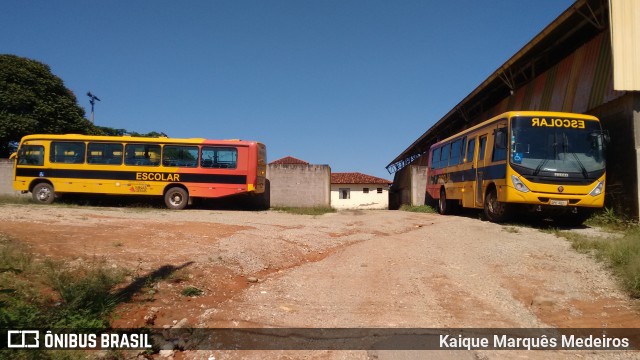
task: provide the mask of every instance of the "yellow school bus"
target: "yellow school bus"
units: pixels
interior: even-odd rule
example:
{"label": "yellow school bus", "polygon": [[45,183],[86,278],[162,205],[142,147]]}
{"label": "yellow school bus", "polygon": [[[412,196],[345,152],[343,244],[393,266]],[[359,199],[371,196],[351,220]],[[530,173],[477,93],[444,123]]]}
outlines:
{"label": "yellow school bus", "polygon": [[213,198],[241,194],[259,195],[265,193],[266,173],[266,145],[253,141],[229,140],[209,140],[200,138],[182,139],[162,137],[157,138],[118,136],[56,135],[37,134],[23,137],[16,153],[11,156],[14,160],[13,188],[24,193],[31,192],[35,202],[46,204],[53,202],[56,194],[81,193],[124,195],[146,195],[163,196],[166,206],[172,209],[183,209],[191,198]]}
{"label": "yellow school bus", "polygon": [[604,203],[605,177],[605,147],[608,137],[603,132],[599,121],[596,117],[580,114],[556,112],[516,111],[502,114],[436,143],[430,148],[427,193],[438,202],[438,211],[442,214],[449,214],[461,207],[482,209],[489,220],[499,222],[507,220],[519,209],[545,213],[565,224],[580,224],[590,216],[593,209],[601,208]]}

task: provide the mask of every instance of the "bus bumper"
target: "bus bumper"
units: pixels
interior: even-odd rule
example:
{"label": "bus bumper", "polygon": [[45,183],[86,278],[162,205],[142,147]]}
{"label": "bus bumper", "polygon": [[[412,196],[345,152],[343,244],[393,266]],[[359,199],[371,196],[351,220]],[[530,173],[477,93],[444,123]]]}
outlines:
{"label": "bus bumper", "polygon": [[590,188],[585,193],[573,192],[566,191],[566,193],[540,192],[533,191],[523,192],[518,191],[513,187],[509,186],[505,195],[505,202],[528,204],[536,206],[538,205],[556,207],[583,207],[600,208],[604,206],[604,191],[595,196],[589,194]]}

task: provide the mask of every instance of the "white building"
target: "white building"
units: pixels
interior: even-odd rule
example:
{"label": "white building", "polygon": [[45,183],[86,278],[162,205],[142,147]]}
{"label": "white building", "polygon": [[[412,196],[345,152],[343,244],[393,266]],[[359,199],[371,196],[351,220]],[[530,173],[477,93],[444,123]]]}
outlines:
{"label": "white building", "polygon": [[356,172],[350,172],[346,173],[331,173],[331,206],[336,209],[388,209],[389,193],[389,188],[392,182],[388,180]]}

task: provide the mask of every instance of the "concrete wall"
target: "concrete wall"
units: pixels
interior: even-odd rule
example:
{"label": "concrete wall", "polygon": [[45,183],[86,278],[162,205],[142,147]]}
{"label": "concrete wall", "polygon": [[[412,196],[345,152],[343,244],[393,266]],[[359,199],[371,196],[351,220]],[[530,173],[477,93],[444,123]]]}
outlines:
{"label": "concrete wall", "polygon": [[390,190],[389,209],[399,209],[404,204],[410,204],[416,206],[428,204],[429,206],[431,200],[426,192],[428,154],[426,154],[414,161],[413,165],[406,166],[394,174],[394,178],[392,186]]}
{"label": "concrete wall", "polygon": [[[389,194],[388,190],[388,186],[380,184],[331,184],[331,206],[336,209],[388,209]],[[349,189],[349,199],[340,199],[340,189]],[[363,188],[368,188],[368,193],[364,193]],[[382,193],[377,192],[377,188],[382,188]]]}
{"label": "concrete wall", "polygon": [[13,176],[13,161],[6,159],[0,159],[0,195],[17,195],[21,193],[15,191],[12,186]]}
{"label": "concrete wall", "polygon": [[270,205],[273,207],[281,206],[294,207],[328,207],[331,205],[330,194],[330,177],[331,171],[329,165],[310,165],[288,164],[269,164],[267,167],[267,178],[270,183]]}
{"label": "concrete wall", "polygon": [[418,206],[426,204],[426,188],[428,173],[428,167],[424,166],[410,165],[411,187],[411,205]]}

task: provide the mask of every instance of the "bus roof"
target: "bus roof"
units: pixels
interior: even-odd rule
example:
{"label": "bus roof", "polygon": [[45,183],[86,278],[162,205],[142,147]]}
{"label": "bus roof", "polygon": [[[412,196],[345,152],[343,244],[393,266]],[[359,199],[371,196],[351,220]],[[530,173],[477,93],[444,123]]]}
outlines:
{"label": "bus roof", "polygon": [[438,146],[460,136],[486,126],[491,123],[501,119],[510,118],[520,116],[529,116],[552,117],[570,118],[597,121],[599,121],[599,119],[591,115],[564,112],[542,111],[509,111],[496,116],[472,127],[461,131],[455,134],[437,142],[432,145],[431,148]]}
{"label": "bus roof", "polygon": [[22,138],[21,142],[35,140],[55,140],[78,141],[91,141],[114,142],[125,142],[148,143],[171,144],[179,143],[190,144],[214,144],[229,145],[233,144],[238,145],[248,145],[252,143],[259,143],[256,141],[247,141],[235,139],[227,140],[213,140],[202,138],[181,138],[159,137],[138,137],[125,135],[121,136],[103,136],[93,135],[71,134],[33,134],[31,135],[27,135]]}

